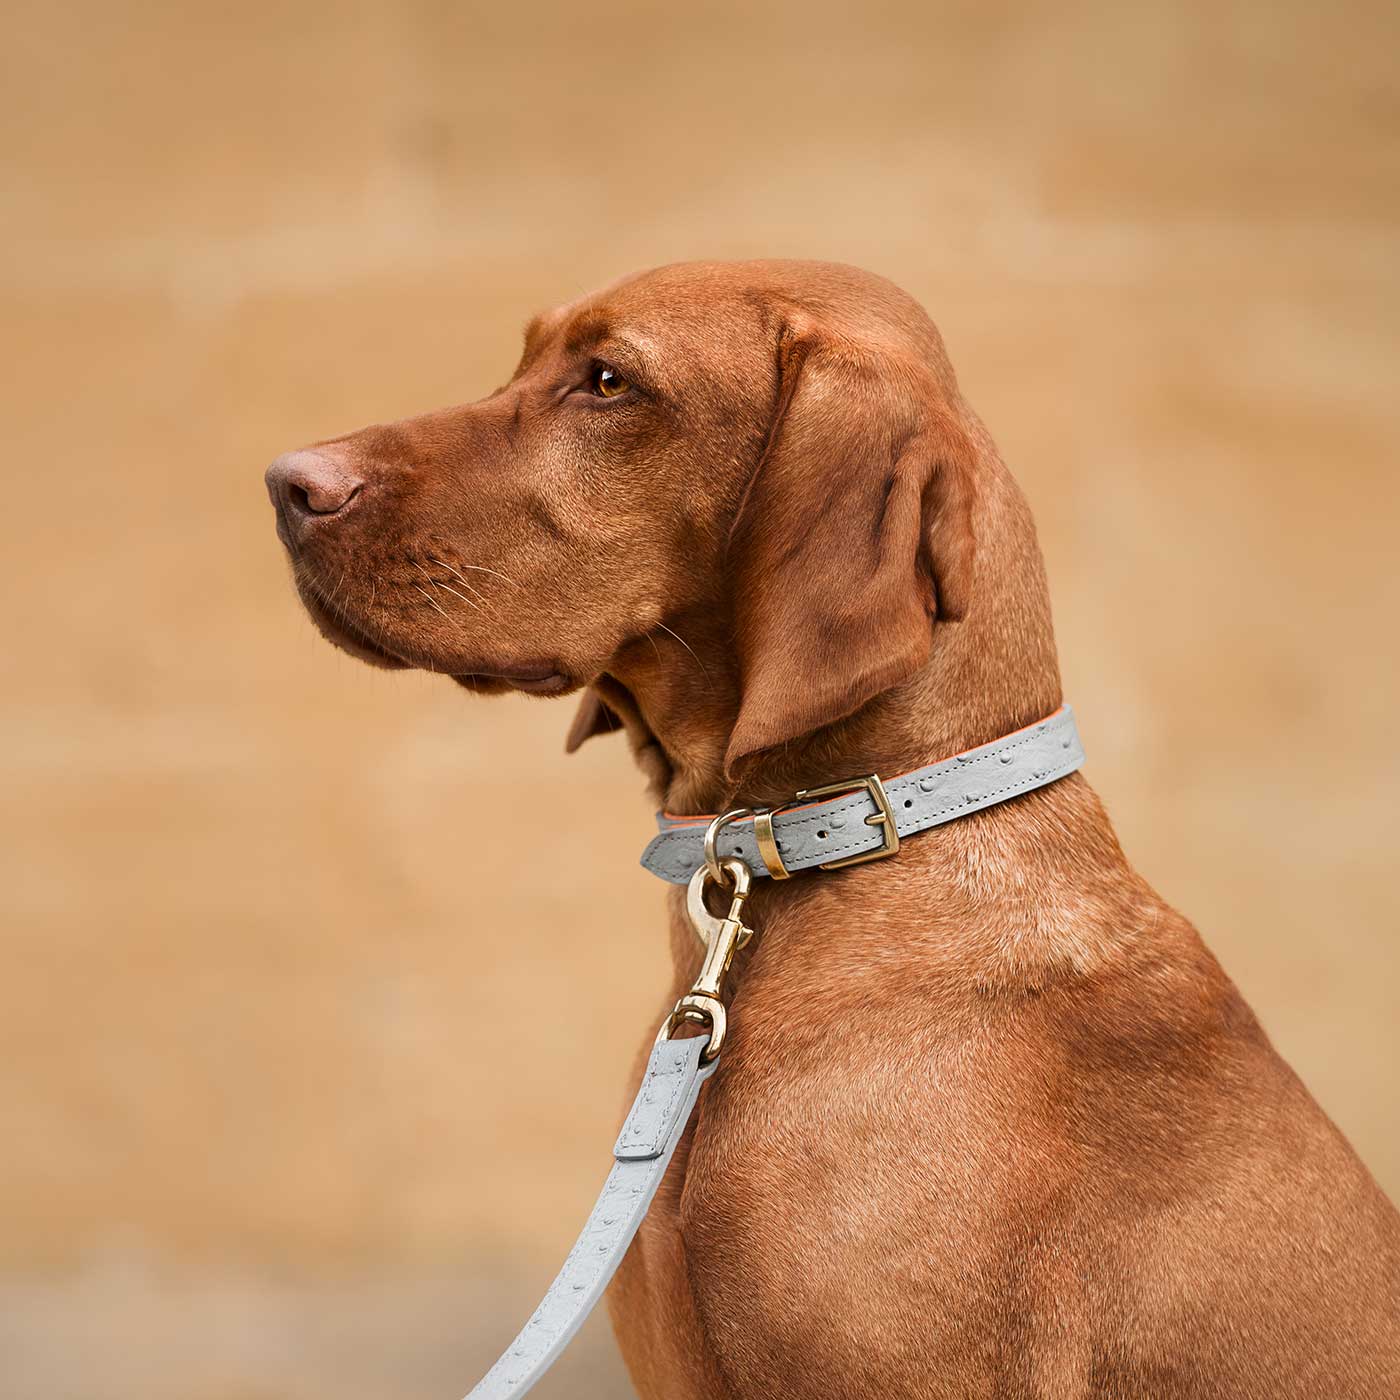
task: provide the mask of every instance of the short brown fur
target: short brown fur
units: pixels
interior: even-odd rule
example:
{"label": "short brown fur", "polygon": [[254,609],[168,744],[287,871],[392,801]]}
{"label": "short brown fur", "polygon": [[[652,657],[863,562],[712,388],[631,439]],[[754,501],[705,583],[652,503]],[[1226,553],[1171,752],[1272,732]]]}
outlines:
{"label": "short brown fur", "polygon": [[[614,1323],[639,1394],[649,1397],[1154,1397],[1389,1397],[1400,1394],[1400,1220],[1349,1147],[1282,1060],[1198,936],[1129,866],[1087,781],[1077,776],[905,843],[896,861],[762,885],[749,906],[760,935],[738,961],[729,1041],[719,1069],[611,1294]],[[568,744],[623,728],[658,800],[677,813],[780,802],[799,787],[859,772],[897,773],[1009,732],[1052,711],[1062,700],[1042,565],[1027,505],[961,394],[936,329],[914,302],[886,281],[844,266],[778,262],[660,268],[534,320],[512,381],[482,402],[345,436],[275,465],[268,476],[306,605],[333,641],[378,664],[443,670],[473,690],[586,691]],[[672,894],[673,999],[694,974],[695,943]],[[613,365],[633,387],[608,400],[595,391],[598,364]]]}

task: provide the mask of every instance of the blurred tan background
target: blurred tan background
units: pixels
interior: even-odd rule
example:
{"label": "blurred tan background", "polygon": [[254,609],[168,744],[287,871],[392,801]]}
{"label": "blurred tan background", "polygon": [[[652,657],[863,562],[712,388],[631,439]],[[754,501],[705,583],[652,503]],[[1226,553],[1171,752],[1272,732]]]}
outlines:
{"label": "blurred tan background", "polygon": [[[286,446],[485,393],[510,372],[526,315],[639,266],[694,256],[798,255],[846,259],[886,273],[923,299],[1038,513],[1054,589],[1067,691],[1079,710],[1096,782],[1138,864],[1202,929],[1281,1047],[1393,1195],[1400,1190],[1396,703],[1400,130],[1395,7],[1288,3],[477,6],[457,3],[7,6],[0,62],[6,570],[0,1052],[0,1390],[18,1400],[380,1400],[461,1395],[535,1302],[604,1171],[628,1063],[662,1006],[661,891],[636,866],[650,811],[619,740],[562,756],[571,703],[471,700],[449,683],[372,672],[324,646],[294,603],[259,474]],[[605,1324],[594,1325],[541,1395],[626,1395]],[[551,785],[558,823],[531,864],[500,837],[525,782]]]}

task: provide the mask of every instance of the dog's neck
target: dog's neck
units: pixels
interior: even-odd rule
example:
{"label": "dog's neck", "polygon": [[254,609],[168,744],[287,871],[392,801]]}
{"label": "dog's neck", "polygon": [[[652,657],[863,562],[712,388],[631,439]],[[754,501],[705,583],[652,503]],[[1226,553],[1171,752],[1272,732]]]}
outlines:
{"label": "dog's neck", "polygon": [[[905,840],[896,857],[840,871],[806,871],[785,882],[757,880],[745,915],[762,936],[754,943],[790,992],[809,991],[829,1008],[841,1003],[851,1015],[869,1016],[871,987],[880,982],[883,1002],[939,1000],[952,1027],[963,1016],[971,1028],[992,1003],[1033,997],[1126,962],[1172,914],[1128,863],[1095,793],[1079,773],[1046,788]],[[695,972],[697,944],[679,889],[670,900],[670,939],[676,995],[685,989]],[[737,988],[746,984],[749,957],[740,953],[731,984]]]}
{"label": "dog's neck", "polygon": [[[956,622],[934,620],[929,661],[916,673],[848,718],[749,760],[736,774],[725,771],[725,752],[743,697],[737,661],[728,648],[730,621],[716,602],[679,617],[623,651],[614,672],[597,686],[606,703],[622,720],[655,798],[672,814],[714,813],[733,806],[775,806],[801,788],[873,772],[889,778],[1015,731],[1055,711],[1062,699],[1043,568],[1024,501],[1004,476],[1005,489],[983,494],[976,530],[984,551],[972,607]],[[831,875],[810,874],[782,885],[761,881],[754,912],[803,958],[802,940],[820,940],[828,917],[845,919],[871,884],[880,883],[880,906],[935,911],[892,951],[886,930],[870,930],[857,918],[845,939],[880,941],[880,958],[955,956],[967,987],[1025,992],[1100,963],[1159,913],[1157,898],[1129,868],[1096,795],[1077,774],[1042,791],[908,841],[897,859]],[[694,940],[677,902],[672,923],[677,974],[693,971]]]}
{"label": "dog's neck", "polygon": [[[1159,915],[1155,896],[1128,867],[1098,798],[1076,774],[1036,793],[905,841],[898,858],[849,871],[805,874],[786,883],[759,881],[752,908],[772,947],[801,962],[821,955],[821,941],[839,921],[847,956],[925,968],[937,962],[967,997],[1033,994],[1051,983],[1101,966]],[[1035,665],[994,665],[998,645],[974,620],[935,628],[933,655],[920,672],[855,715],[754,762],[736,783],[723,772],[725,743],[739,704],[738,676],[707,644],[705,622],[698,618],[674,620],[687,645],[637,647],[625,681],[604,682],[599,688],[623,721],[654,795],[673,814],[700,814],[738,805],[769,806],[789,800],[798,788],[874,771],[888,778],[1014,731],[1054,711],[1062,703],[1058,677],[1048,645]],[[678,898],[672,905],[672,949],[679,984],[694,971],[695,941]],[[903,910],[909,921],[892,943],[890,929],[870,923],[869,908]],[[1048,636],[1048,621],[1027,618],[1026,626]],[[969,682],[974,666],[983,682]],[[1017,645],[1002,640],[1003,655]]]}

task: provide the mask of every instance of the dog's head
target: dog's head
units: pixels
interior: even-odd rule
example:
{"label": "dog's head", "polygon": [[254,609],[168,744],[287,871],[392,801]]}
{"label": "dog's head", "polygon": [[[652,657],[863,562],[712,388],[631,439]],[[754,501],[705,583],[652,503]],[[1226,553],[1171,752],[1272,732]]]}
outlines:
{"label": "dog's head", "polygon": [[[688,264],[645,273],[531,321],[515,375],[484,400],[325,441],[274,462],[267,479],[302,599],[324,633],[339,646],[377,665],[441,671],[472,690],[561,693],[600,681],[643,639],[681,633],[725,654],[699,658],[733,693],[725,766],[839,720],[919,668],[929,655],[933,619],[962,617],[972,594],[977,453],[938,334],[917,304],[886,281],[850,268],[812,263]],[[592,727],[586,708],[575,740]]]}

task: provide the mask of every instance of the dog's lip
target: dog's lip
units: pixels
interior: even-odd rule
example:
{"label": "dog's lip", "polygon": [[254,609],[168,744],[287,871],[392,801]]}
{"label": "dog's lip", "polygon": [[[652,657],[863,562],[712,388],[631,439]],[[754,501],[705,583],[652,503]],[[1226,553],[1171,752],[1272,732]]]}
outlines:
{"label": "dog's lip", "polygon": [[368,664],[387,669],[408,669],[412,663],[390,651],[364,629],[350,623],[332,611],[309,583],[298,574],[298,583],[303,605],[317,627],[327,639],[343,650]]}
{"label": "dog's lip", "polygon": [[449,674],[467,689],[488,692],[512,688],[531,694],[556,695],[572,689],[576,682],[552,660],[510,665],[471,658],[467,665],[448,666],[422,657],[413,651],[394,649],[358,622],[351,622],[328,606],[313,581],[298,570],[297,579],[303,604],[320,631],[337,646],[367,663],[390,669],[422,669]]}
{"label": "dog's lip", "polygon": [[484,682],[488,688],[492,682],[498,682],[529,693],[540,694],[558,694],[568,689],[572,683],[566,674],[549,665],[525,667],[505,667],[496,669],[455,672],[454,679],[470,688],[476,688]]}

